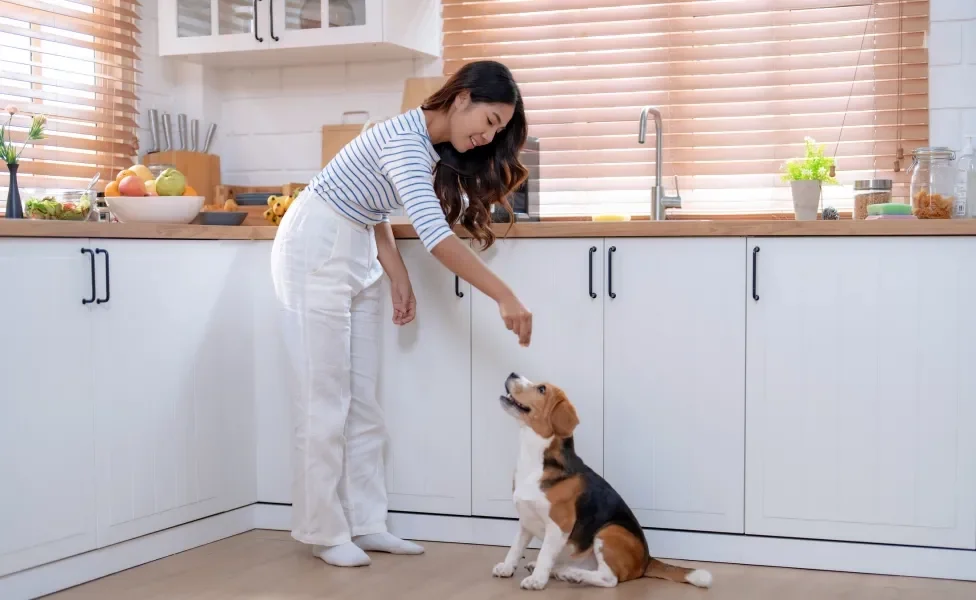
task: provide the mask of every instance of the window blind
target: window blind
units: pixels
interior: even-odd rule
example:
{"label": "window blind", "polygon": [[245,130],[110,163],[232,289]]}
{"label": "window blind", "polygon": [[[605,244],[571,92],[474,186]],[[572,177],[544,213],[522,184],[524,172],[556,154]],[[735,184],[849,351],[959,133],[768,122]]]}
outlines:
{"label": "window blind", "polygon": [[[25,139],[27,128],[34,114],[47,116],[46,139],[29,148],[21,155],[18,179],[20,188],[82,188],[96,172],[100,172],[103,184],[130,163],[137,150],[136,65],[139,57],[137,0],[0,0],[0,118],[7,123],[6,106],[13,105],[21,111],[12,121],[13,138],[19,146]],[[8,177],[6,168],[0,167],[0,206],[5,201]]]}
{"label": "window blind", "polygon": [[895,196],[907,197],[911,150],[928,142],[927,56],[928,0],[443,0],[444,70],[447,76],[474,59],[496,59],[510,66],[524,94],[531,134],[541,139],[540,186],[543,215],[569,215],[620,211],[648,215],[655,160],[653,121],[649,119],[647,142],[637,144],[639,112],[645,104],[660,107],[663,119],[663,170],[665,187],[673,193],[677,176],[685,214],[748,214],[792,211],[789,183],[780,180],[780,168],[787,158],[802,157],[807,135],[825,146],[826,155],[836,155],[838,185],[824,185],[824,204],[848,211],[853,204],[852,184],[855,179],[892,178]]}

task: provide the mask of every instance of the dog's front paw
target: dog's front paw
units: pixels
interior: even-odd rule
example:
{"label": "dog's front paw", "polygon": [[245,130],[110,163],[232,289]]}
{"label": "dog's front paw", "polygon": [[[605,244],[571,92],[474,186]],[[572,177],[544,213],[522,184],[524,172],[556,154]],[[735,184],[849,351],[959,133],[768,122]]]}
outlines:
{"label": "dog's front paw", "polygon": [[521,589],[530,590],[543,590],[547,584],[547,578],[541,577],[534,571],[533,574],[523,579],[520,584]]}
{"label": "dog's front paw", "polygon": [[517,567],[503,562],[496,564],[492,571],[492,575],[495,577],[506,578],[512,577]]}

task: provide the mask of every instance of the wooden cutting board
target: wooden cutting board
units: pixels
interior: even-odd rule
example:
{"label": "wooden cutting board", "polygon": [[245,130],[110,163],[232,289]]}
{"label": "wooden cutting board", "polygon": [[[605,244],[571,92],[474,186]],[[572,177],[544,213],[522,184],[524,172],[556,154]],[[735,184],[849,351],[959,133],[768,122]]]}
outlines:
{"label": "wooden cutting board", "polygon": [[322,146],[321,165],[323,169],[336,155],[343,147],[357,137],[363,128],[363,124],[343,124],[341,125],[324,125],[322,128]]}
{"label": "wooden cutting board", "polygon": [[421,105],[428,97],[441,88],[448,78],[443,76],[437,77],[428,77],[408,78],[405,82],[401,108],[401,112],[405,112]]}

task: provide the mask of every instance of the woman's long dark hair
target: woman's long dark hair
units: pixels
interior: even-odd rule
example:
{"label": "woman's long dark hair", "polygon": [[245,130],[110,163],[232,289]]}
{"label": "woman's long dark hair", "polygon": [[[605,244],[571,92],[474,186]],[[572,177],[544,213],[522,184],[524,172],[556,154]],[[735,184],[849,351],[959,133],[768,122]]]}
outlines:
{"label": "woman's long dark hair", "polygon": [[[519,154],[527,138],[527,126],[521,94],[509,69],[503,64],[493,61],[480,61],[466,64],[446,82],[442,88],[428,98],[421,107],[425,110],[448,111],[459,94],[468,90],[473,103],[501,103],[514,106],[513,116],[507,125],[496,134],[491,143],[477,147],[463,153],[457,151],[450,142],[438,144],[435,148],[441,159],[434,169],[434,188],[449,223],[453,225],[459,222],[486,250],[496,240],[491,228],[490,210],[494,203],[499,203],[513,216],[508,197],[526,178],[529,173],[519,160]],[[462,193],[468,197],[468,206],[464,206]]]}

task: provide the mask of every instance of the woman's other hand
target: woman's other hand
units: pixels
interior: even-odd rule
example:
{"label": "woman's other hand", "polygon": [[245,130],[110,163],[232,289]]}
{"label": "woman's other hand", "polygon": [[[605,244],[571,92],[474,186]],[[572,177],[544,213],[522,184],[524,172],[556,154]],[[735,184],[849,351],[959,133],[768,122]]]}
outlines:
{"label": "woman's other hand", "polygon": [[409,278],[403,278],[405,279],[391,280],[391,291],[393,311],[393,323],[399,326],[405,325],[414,320],[416,312],[416,299]]}
{"label": "woman's other hand", "polygon": [[513,295],[505,297],[498,303],[500,314],[507,328],[512,331],[518,336],[520,345],[526,347],[530,345],[532,330],[532,313]]}

